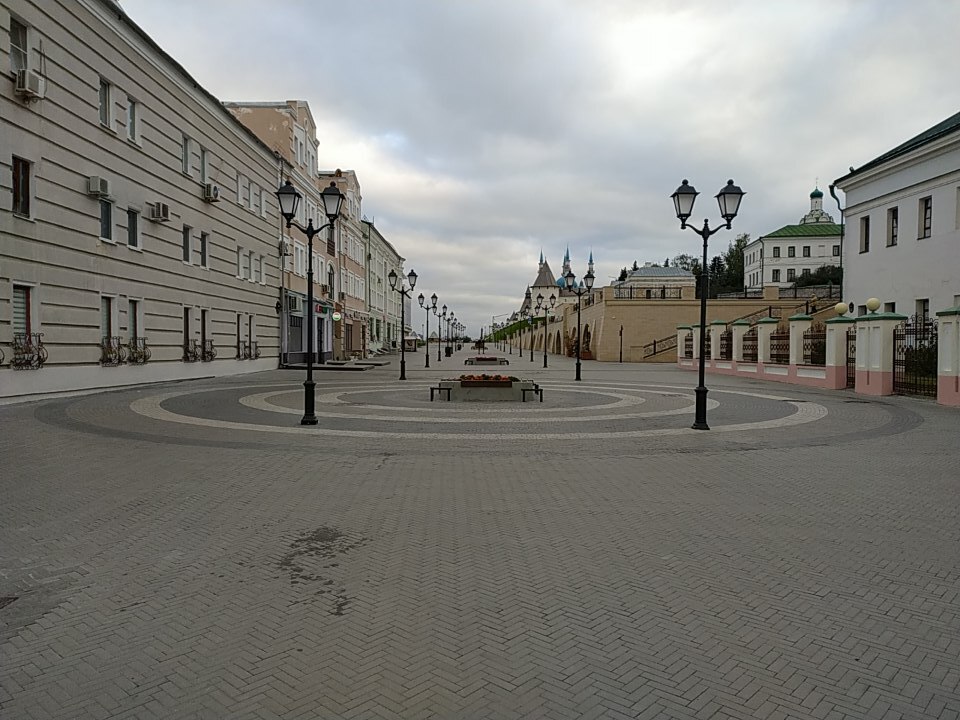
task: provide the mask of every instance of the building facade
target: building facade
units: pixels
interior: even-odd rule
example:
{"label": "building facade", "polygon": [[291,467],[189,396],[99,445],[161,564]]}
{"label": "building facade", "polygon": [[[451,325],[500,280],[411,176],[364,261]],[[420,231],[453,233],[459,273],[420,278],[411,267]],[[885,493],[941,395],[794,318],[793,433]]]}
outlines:
{"label": "building facade", "polygon": [[847,240],[844,256],[844,298],[855,306],[860,316],[866,313],[866,300],[872,296],[881,300],[883,310],[909,316],[932,317],[937,312],[960,304],[960,123],[959,112],[835,181],[835,185],[845,193]]}
{"label": "building facade", "polygon": [[391,290],[389,282],[389,274],[393,270],[399,278],[404,277],[404,259],[376,227],[373,221],[361,220],[361,226],[367,259],[366,268],[367,272],[366,281],[368,322],[367,327],[367,344],[368,352],[382,352],[396,349],[395,341],[399,338],[399,328],[401,320],[397,293]]}
{"label": "building facade", "polygon": [[342,319],[334,325],[334,354],[339,359],[347,359],[351,357],[366,357],[367,345],[368,314],[366,300],[367,259],[362,224],[362,196],[359,182],[355,171],[338,169],[331,172],[320,172],[320,179],[323,186],[334,183],[345,196],[336,228],[338,292],[335,296],[335,306]]}
{"label": "building facade", "polygon": [[[278,169],[279,181],[288,179],[303,197],[299,205],[296,221],[304,228],[311,219],[316,228],[327,223],[320,194],[325,186],[321,183],[317,164],[319,142],[316,137],[316,124],[307,101],[290,100],[285,102],[227,102],[223,105],[241,122],[277,154],[282,161]],[[296,228],[287,228],[282,221],[278,228],[279,240],[276,253],[283,258],[280,297],[280,326],[281,362],[285,364],[305,362],[307,350],[307,280],[310,248],[306,236]],[[337,270],[337,248],[335,240],[328,231],[322,231],[313,241],[314,304],[314,358],[322,361],[334,356],[334,302],[341,276]]]}
{"label": "building facade", "polygon": [[766,285],[789,287],[802,275],[812,273],[824,265],[841,265],[842,251],[842,229],[823,208],[823,192],[816,188],[810,194],[810,210],[797,224],[787,225],[752,242],[744,247],[744,282],[746,290],[759,290]]}
{"label": "building facade", "polygon": [[277,205],[278,162],[272,151],[244,127],[137,26],[113,0],[38,2],[0,0],[0,65],[11,73],[0,87],[0,343],[5,359],[0,369],[0,397],[247,372],[276,366],[279,348],[278,325]]}

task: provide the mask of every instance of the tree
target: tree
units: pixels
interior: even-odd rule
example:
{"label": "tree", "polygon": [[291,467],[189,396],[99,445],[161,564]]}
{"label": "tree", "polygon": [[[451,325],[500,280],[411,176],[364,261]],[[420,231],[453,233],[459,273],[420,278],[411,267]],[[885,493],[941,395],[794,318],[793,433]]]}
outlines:
{"label": "tree", "polygon": [[628,272],[627,268],[623,267],[620,272],[619,276],[618,277],[618,281],[623,281],[627,278]]}
{"label": "tree", "polygon": [[688,254],[679,254],[672,259],[672,265],[679,268],[690,271],[693,271],[694,266],[699,267],[699,261],[695,257]]}
{"label": "tree", "polygon": [[670,259],[668,258],[666,258],[664,262],[663,267],[670,267]]}
{"label": "tree", "polygon": [[823,265],[813,272],[799,275],[794,285],[796,287],[802,287],[814,285],[840,285],[842,280],[842,268],[832,265]]}
{"label": "tree", "polygon": [[638,262],[635,260],[633,263],[631,270],[634,271],[640,270],[639,269]]}

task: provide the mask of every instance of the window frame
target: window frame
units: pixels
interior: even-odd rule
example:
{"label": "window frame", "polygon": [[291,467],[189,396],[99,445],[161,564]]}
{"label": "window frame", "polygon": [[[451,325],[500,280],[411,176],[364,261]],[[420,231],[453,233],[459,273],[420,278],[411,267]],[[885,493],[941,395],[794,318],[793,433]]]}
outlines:
{"label": "window frame", "polygon": [[774,246],[772,249],[772,257],[775,258],[781,258],[781,248],[778,246]]}
{"label": "window frame", "polygon": [[98,116],[101,127],[111,131],[115,131],[114,124],[112,102],[113,104],[113,86],[105,77],[99,76],[98,101]]}
{"label": "window frame", "polygon": [[[13,334],[25,333],[26,334],[32,333],[34,325],[33,320],[34,287],[30,285],[19,283],[15,281],[12,283],[11,298],[11,330]],[[23,303],[25,309],[24,318],[25,326],[19,330],[15,323],[16,315],[14,311],[17,304],[16,299],[18,291],[22,292],[24,298]]]}
{"label": "window frame", "polygon": [[832,257],[839,257],[841,254],[841,246],[838,244],[832,246]]}
{"label": "window frame", "polygon": [[193,228],[191,226],[184,224],[181,233],[181,238],[182,260],[184,264],[192,264],[193,243],[192,242],[192,232]]}
{"label": "window frame", "polygon": [[887,209],[887,233],[886,246],[890,247],[898,245],[899,227],[899,208],[896,206]]}
{"label": "window frame", "polygon": [[788,268],[786,275],[786,282],[792,282],[796,280],[796,268]]}
{"label": "window frame", "polygon": [[806,257],[807,258],[811,257],[811,246],[802,246],[802,257]]}
{"label": "window frame", "polygon": [[865,215],[860,218],[860,246],[859,250],[860,254],[868,253],[870,250],[870,215]]}
{"label": "window frame", "polygon": [[796,256],[796,246],[787,246],[787,257],[790,258],[795,258]]}
{"label": "window frame", "polygon": [[181,133],[181,171],[183,175],[190,177],[192,172],[191,144],[192,140],[186,133]]}
{"label": "window frame", "polygon": [[201,267],[209,270],[209,256],[210,234],[207,232],[201,231],[199,237],[200,268]]}
{"label": "window frame", "polygon": [[[11,212],[16,216],[28,219],[32,217],[32,162],[25,158],[12,154],[11,170],[12,174],[11,191]],[[19,165],[21,172],[16,171]]]}
{"label": "window frame", "polygon": [[[10,19],[9,37],[10,47],[10,71],[15,74],[22,70],[30,70],[29,52],[30,26],[11,14]],[[14,25],[19,26],[23,31],[22,37],[23,43],[23,48],[15,43]],[[18,58],[22,63],[18,66],[17,62]]]}
{"label": "window frame", "polygon": [[[108,243],[115,244],[114,229],[113,227],[114,223],[114,203],[110,200],[106,198],[100,198],[99,203],[99,207],[100,211],[99,216],[100,227],[99,232],[100,240]],[[105,228],[108,231],[104,233]]]}
{"label": "window frame", "polygon": [[919,199],[918,210],[918,239],[929,239],[932,235],[932,194]]}
{"label": "window frame", "polygon": [[126,119],[127,127],[126,126],[127,140],[135,144],[139,144],[140,140],[139,129],[139,102],[128,94],[127,99],[127,115]]}
{"label": "window frame", "polygon": [[141,211],[137,208],[133,207],[127,207],[127,247],[132,250],[142,250],[141,245],[140,222]]}

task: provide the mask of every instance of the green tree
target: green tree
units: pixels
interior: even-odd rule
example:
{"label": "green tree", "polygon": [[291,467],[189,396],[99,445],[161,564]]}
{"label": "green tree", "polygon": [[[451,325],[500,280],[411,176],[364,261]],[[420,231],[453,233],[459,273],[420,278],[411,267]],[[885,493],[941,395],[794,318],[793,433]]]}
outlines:
{"label": "green tree", "polygon": [[623,281],[627,278],[628,272],[627,268],[623,267],[620,272],[619,276],[618,277],[618,281]]}

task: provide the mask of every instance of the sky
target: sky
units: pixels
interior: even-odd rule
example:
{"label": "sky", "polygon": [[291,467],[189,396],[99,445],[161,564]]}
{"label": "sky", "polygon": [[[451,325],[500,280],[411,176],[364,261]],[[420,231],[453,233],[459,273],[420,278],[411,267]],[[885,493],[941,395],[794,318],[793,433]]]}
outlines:
{"label": "sky", "polygon": [[960,64],[960,3],[953,0],[724,0],[285,0],[121,0],[126,13],[207,90],[223,101],[307,100],[318,125],[319,167],[353,169],[361,184],[364,212],[419,275],[416,291],[438,296],[474,334],[517,309],[543,252],[556,276],[569,246],[573,272],[582,277],[591,250],[596,263],[596,286],[608,284],[624,266],[702,252],[700,236],[679,227],[670,196],[684,178],[701,192],[692,217],[719,222],[716,194],[731,177],[746,193],[733,229],[711,237],[709,255],[720,254],[740,232],[755,238],[797,221],[809,210],[809,194],[817,184],[826,193],[824,208],[840,219],[827,187],[832,181],[959,111],[960,89],[954,72]]}

